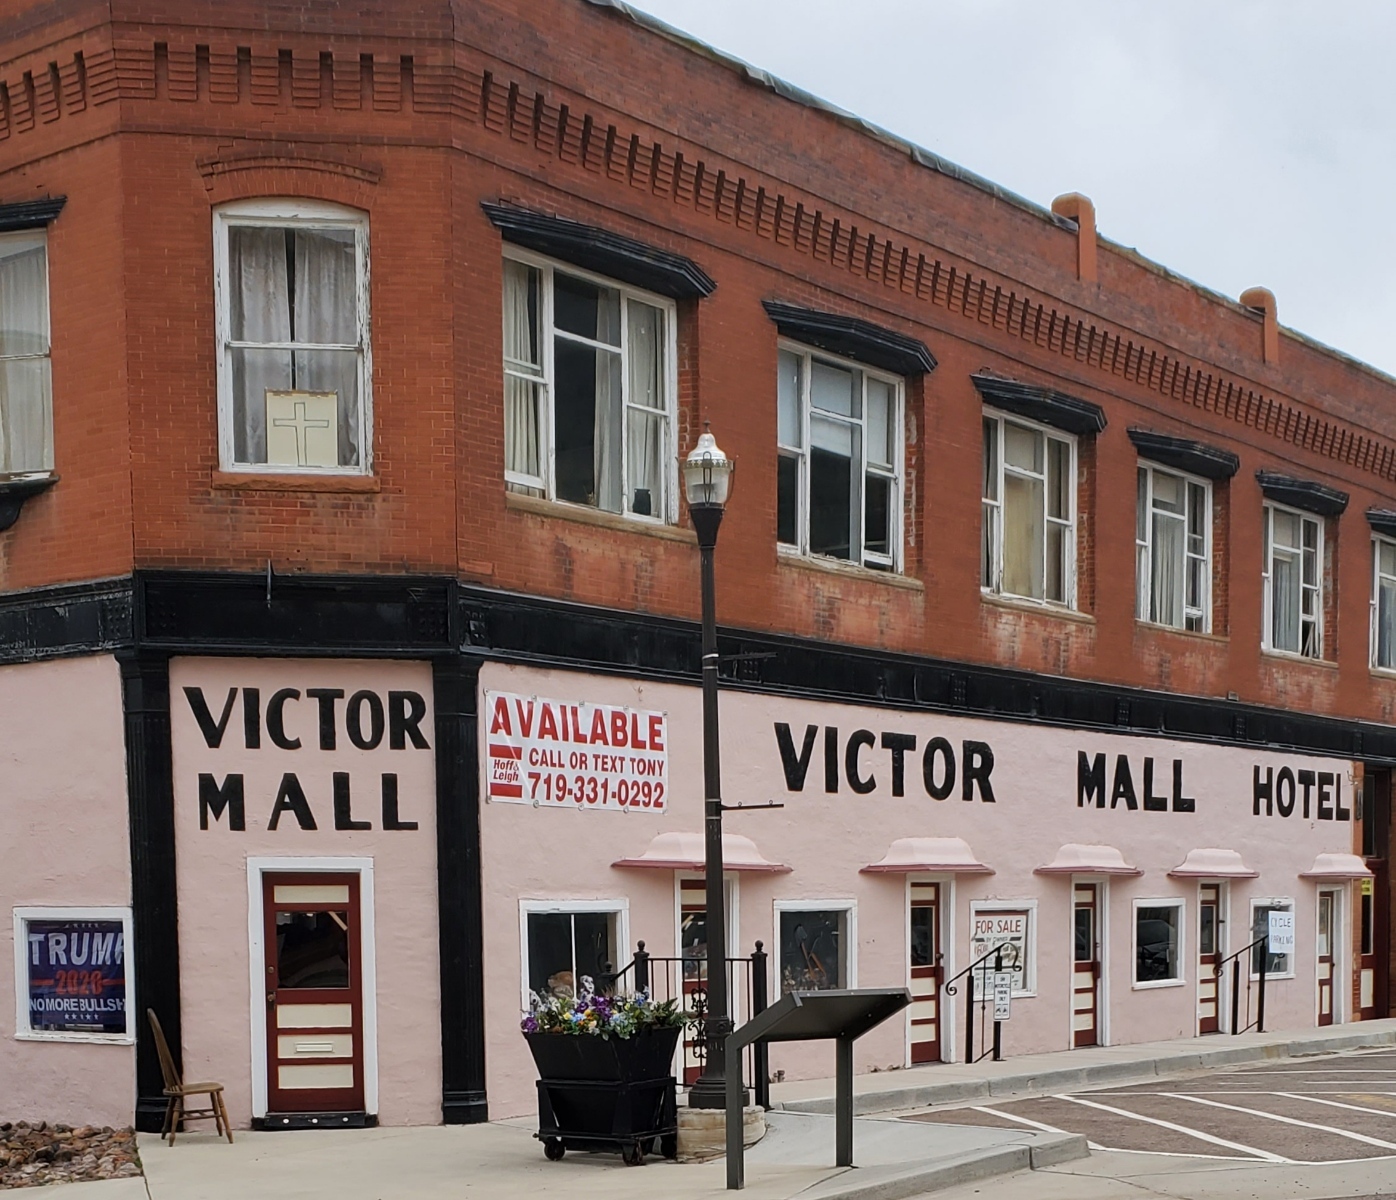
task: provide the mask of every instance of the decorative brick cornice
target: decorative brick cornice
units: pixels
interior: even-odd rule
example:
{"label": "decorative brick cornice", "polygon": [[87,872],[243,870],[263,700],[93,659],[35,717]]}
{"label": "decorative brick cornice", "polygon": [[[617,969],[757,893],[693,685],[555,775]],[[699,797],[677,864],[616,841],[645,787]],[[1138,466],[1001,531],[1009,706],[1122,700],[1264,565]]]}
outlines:
{"label": "decorative brick cornice", "polygon": [[382,167],[353,160],[322,148],[283,144],[246,145],[197,160],[196,164],[205,181],[205,186],[211,189],[217,179],[235,172],[257,170],[306,170],[337,175],[358,183],[376,185],[382,177]]}

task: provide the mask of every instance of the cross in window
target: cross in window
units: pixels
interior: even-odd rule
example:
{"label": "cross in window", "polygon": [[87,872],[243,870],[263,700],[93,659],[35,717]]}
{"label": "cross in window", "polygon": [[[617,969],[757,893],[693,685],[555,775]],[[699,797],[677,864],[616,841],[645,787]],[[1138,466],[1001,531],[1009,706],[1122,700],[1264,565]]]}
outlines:
{"label": "cross in window", "polygon": [[316,419],[308,416],[306,401],[298,400],[293,403],[293,416],[273,418],[272,425],[277,428],[288,428],[293,430],[296,441],[297,465],[310,465],[307,444],[307,432],[313,429],[329,429],[332,423],[327,419]]}

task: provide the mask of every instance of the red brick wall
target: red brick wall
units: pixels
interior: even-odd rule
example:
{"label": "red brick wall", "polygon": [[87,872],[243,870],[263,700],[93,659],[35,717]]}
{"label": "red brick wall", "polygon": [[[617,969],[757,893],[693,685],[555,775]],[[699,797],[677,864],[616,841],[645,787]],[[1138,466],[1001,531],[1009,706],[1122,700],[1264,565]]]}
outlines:
{"label": "red brick wall", "polygon": [[[50,5],[16,5],[0,22],[10,58],[0,63],[0,201],[62,191],[71,199],[51,232],[56,448],[61,481],[0,538],[0,587],[10,589],[156,567],[449,573],[502,588],[650,612],[695,616],[698,566],[691,538],[569,518],[504,493],[499,238],[478,203],[502,197],[604,226],[692,256],[720,283],[712,297],[680,307],[680,450],[688,450],[706,418],[740,467],[718,554],[720,618],[731,623],[964,660],[1390,719],[1396,685],[1367,671],[1368,504],[1396,507],[1396,384],[1372,371],[1285,335],[1277,364],[1261,362],[1259,318],[1104,244],[1098,285],[1077,282],[1072,228],[912,161],[907,152],[742,80],[728,68],[578,0],[385,5],[373,16],[324,0],[287,9],[237,0],[125,0],[55,18]],[[211,210],[224,200],[271,195],[325,198],[370,214],[375,472],[369,491],[230,487],[218,474]],[[940,367],[907,391],[906,578],[827,569],[779,556],[775,544],[775,331],[759,305],[769,297],[855,314],[926,340]],[[1081,449],[1079,613],[1062,615],[985,601],[979,596],[980,400],[968,377],[983,369],[1060,388],[1105,406],[1109,427]],[[1151,629],[1134,621],[1134,451],[1125,433],[1132,424],[1202,439],[1239,453],[1241,474],[1216,492],[1213,637]],[[1260,654],[1260,495],[1253,472],[1272,467],[1337,485],[1354,496],[1335,533],[1328,663],[1309,665]]]}

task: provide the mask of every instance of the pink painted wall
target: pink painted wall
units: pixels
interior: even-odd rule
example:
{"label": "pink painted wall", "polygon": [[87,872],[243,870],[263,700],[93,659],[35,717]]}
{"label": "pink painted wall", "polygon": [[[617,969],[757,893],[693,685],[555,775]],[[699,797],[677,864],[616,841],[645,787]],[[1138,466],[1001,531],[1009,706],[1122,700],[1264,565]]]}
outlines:
{"label": "pink painted wall", "polygon": [[17,1040],[12,909],[17,906],[130,906],[130,883],[124,743],[119,671],[113,658],[100,656],[0,668],[0,918],[0,1120],[32,1119],[123,1126],[131,1123],[134,1103],[134,1050],[129,1046]]}
{"label": "pink painted wall", "polygon": [[[1167,876],[1193,847],[1236,849],[1261,877],[1231,885],[1230,948],[1246,944],[1250,897],[1287,897],[1295,901],[1297,941],[1293,980],[1273,981],[1267,999],[1267,1027],[1301,1029],[1316,1024],[1315,931],[1316,884],[1299,878],[1320,851],[1350,851],[1353,825],[1328,819],[1252,815],[1252,768],[1306,768],[1341,775],[1344,806],[1353,809],[1352,764],[1196,744],[724,692],[721,703],[725,799],[730,803],[783,801],[783,810],[728,814],[727,830],[752,837],[766,857],[791,865],[790,874],[742,874],[739,886],[740,952],[762,939],[774,957],[777,947],[776,900],[855,900],[857,915],[856,985],[905,986],[908,980],[905,877],[862,873],[898,837],[962,836],[995,874],[960,876],[954,883],[947,966],[967,965],[971,902],[1036,900],[1036,996],[1016,998],[1003,1042],[1006,1055],[1061,1049],[1070,1046],[1071,878],[1033,874],[1064,842],[1110,843],[1144,874],[1108,882],[1105,1034],[1113,1044],[1192,1035],[1196,1027],[1196,882]],[[489,1097],[492,1117],[531,1112],[533,1067],[517,1028],[521,974],[520,901],[524,899],[626,899],[630,950],[642,938],[654,954],[673,954],[676,920],[673,872],[612,868],[616,859],[638,856],[660,831],[702,829],[701,708],[698,688],[490,664],[482,670],[481,745],[488,744],[484,690],[668,711],[670,803],[664,814],[540,808],[498,802],[483,804]],[[1130,810],[1077,806],[1077,751],[1107,755],[1107,789],[1117,754],[1129,755],[1135,787],[1141,791],[1144,756],[1158,763],[1155,792],[1170,790],[1173,758],[1184,762],[1184,794],[1196,799],[1196,812]],[[1183,984],[1147,990],[1133,986],[1133,901],[1184,897]],[[921,780],[921,749],[936,736],[948,738],[959,756],[964,739],[987,742],[994,752],[993,802],[930,799]],[[891,754],[880,746],[860,752],[860,770],[877,784],[867,795],[852,792],[843,770],[846,737],[856,729],[917,735],[917,751],[906,755],[904,796],[891,795]],[[798,752],[807,724],[819,727],[803,791],[788,791],[773,727],[788,721]],[[906,1064],[906,1022],[892,1021],[858,1043],[859,1070]],[[772,1047],[770,1064],[792,1078],[832,1074],[831,1051],[818,1045]],[[839,790],[824,792],[824,727],[838,727]]]}
{"label": "pink painted wall", "polygon": [[[223,1080],[233,1121],[246,1125],[252,1116],[252,1061],[265,1053],[252,1047],[251,1004],[265,1004],[261,990],[249,991],[248,857],[365,857],[373,859],[375,882],[379,1119],[388,1126],[439,1123],[441,1099],[439,967],[435,839],[434,733],[430,666],[422,663],[188,658],[171,663],[171,696],[185,1075]],[[336,703],[336,749],[321,749],[317,702],[304,693],[317,688],[375,691],[386,706],[390,690],[417,692],[427,706],[419,727],[430,747],[391,749],[387,736],[375,750],[356,749],[346,736],[344,700]],[[234,831],[225,816],[200,829],[199,773],[212,772],[221,783],[231,771],[245,775],[246,830]],[[274,831],[267,828],[283,773],[296,772],[318,828],[304,830],[288,812]],[[232,688],[238,689],[221,743],[212,749],[196,720],[184,688],[200,687],[216,722]],[[335,771],[350,772],[354,820],[370,820],[370,830],[336,830],[330,781]],[[273,746],[263,711],[274,693],[286,687],[302,693],[285,704],[285,738],[302,743],[297,750]],[[400,820],[418,823],[416,831],[384,830],[380,797],[382,772],[399,776]],[[242,689],[257,688],[263,714],[260,749],[246,747]]]}

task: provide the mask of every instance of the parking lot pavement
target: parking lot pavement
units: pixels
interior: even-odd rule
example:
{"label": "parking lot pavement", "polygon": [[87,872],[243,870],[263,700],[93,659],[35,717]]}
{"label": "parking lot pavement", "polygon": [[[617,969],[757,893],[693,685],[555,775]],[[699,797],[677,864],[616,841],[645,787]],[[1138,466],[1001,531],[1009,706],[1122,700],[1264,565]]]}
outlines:
{"label": "parking lot pavement", "polygon": [[1236,1069],[1211,1069],[1184,1077],[1131,1086],[1014,1100],[908,1115],[906,1119],[936,1123],[1015,1126],[1085,1135],[1094,1150],[1177,1158],[1295,1166],[1335,1165],[1396,1157],[1396,1049],[1297,1059]]}

